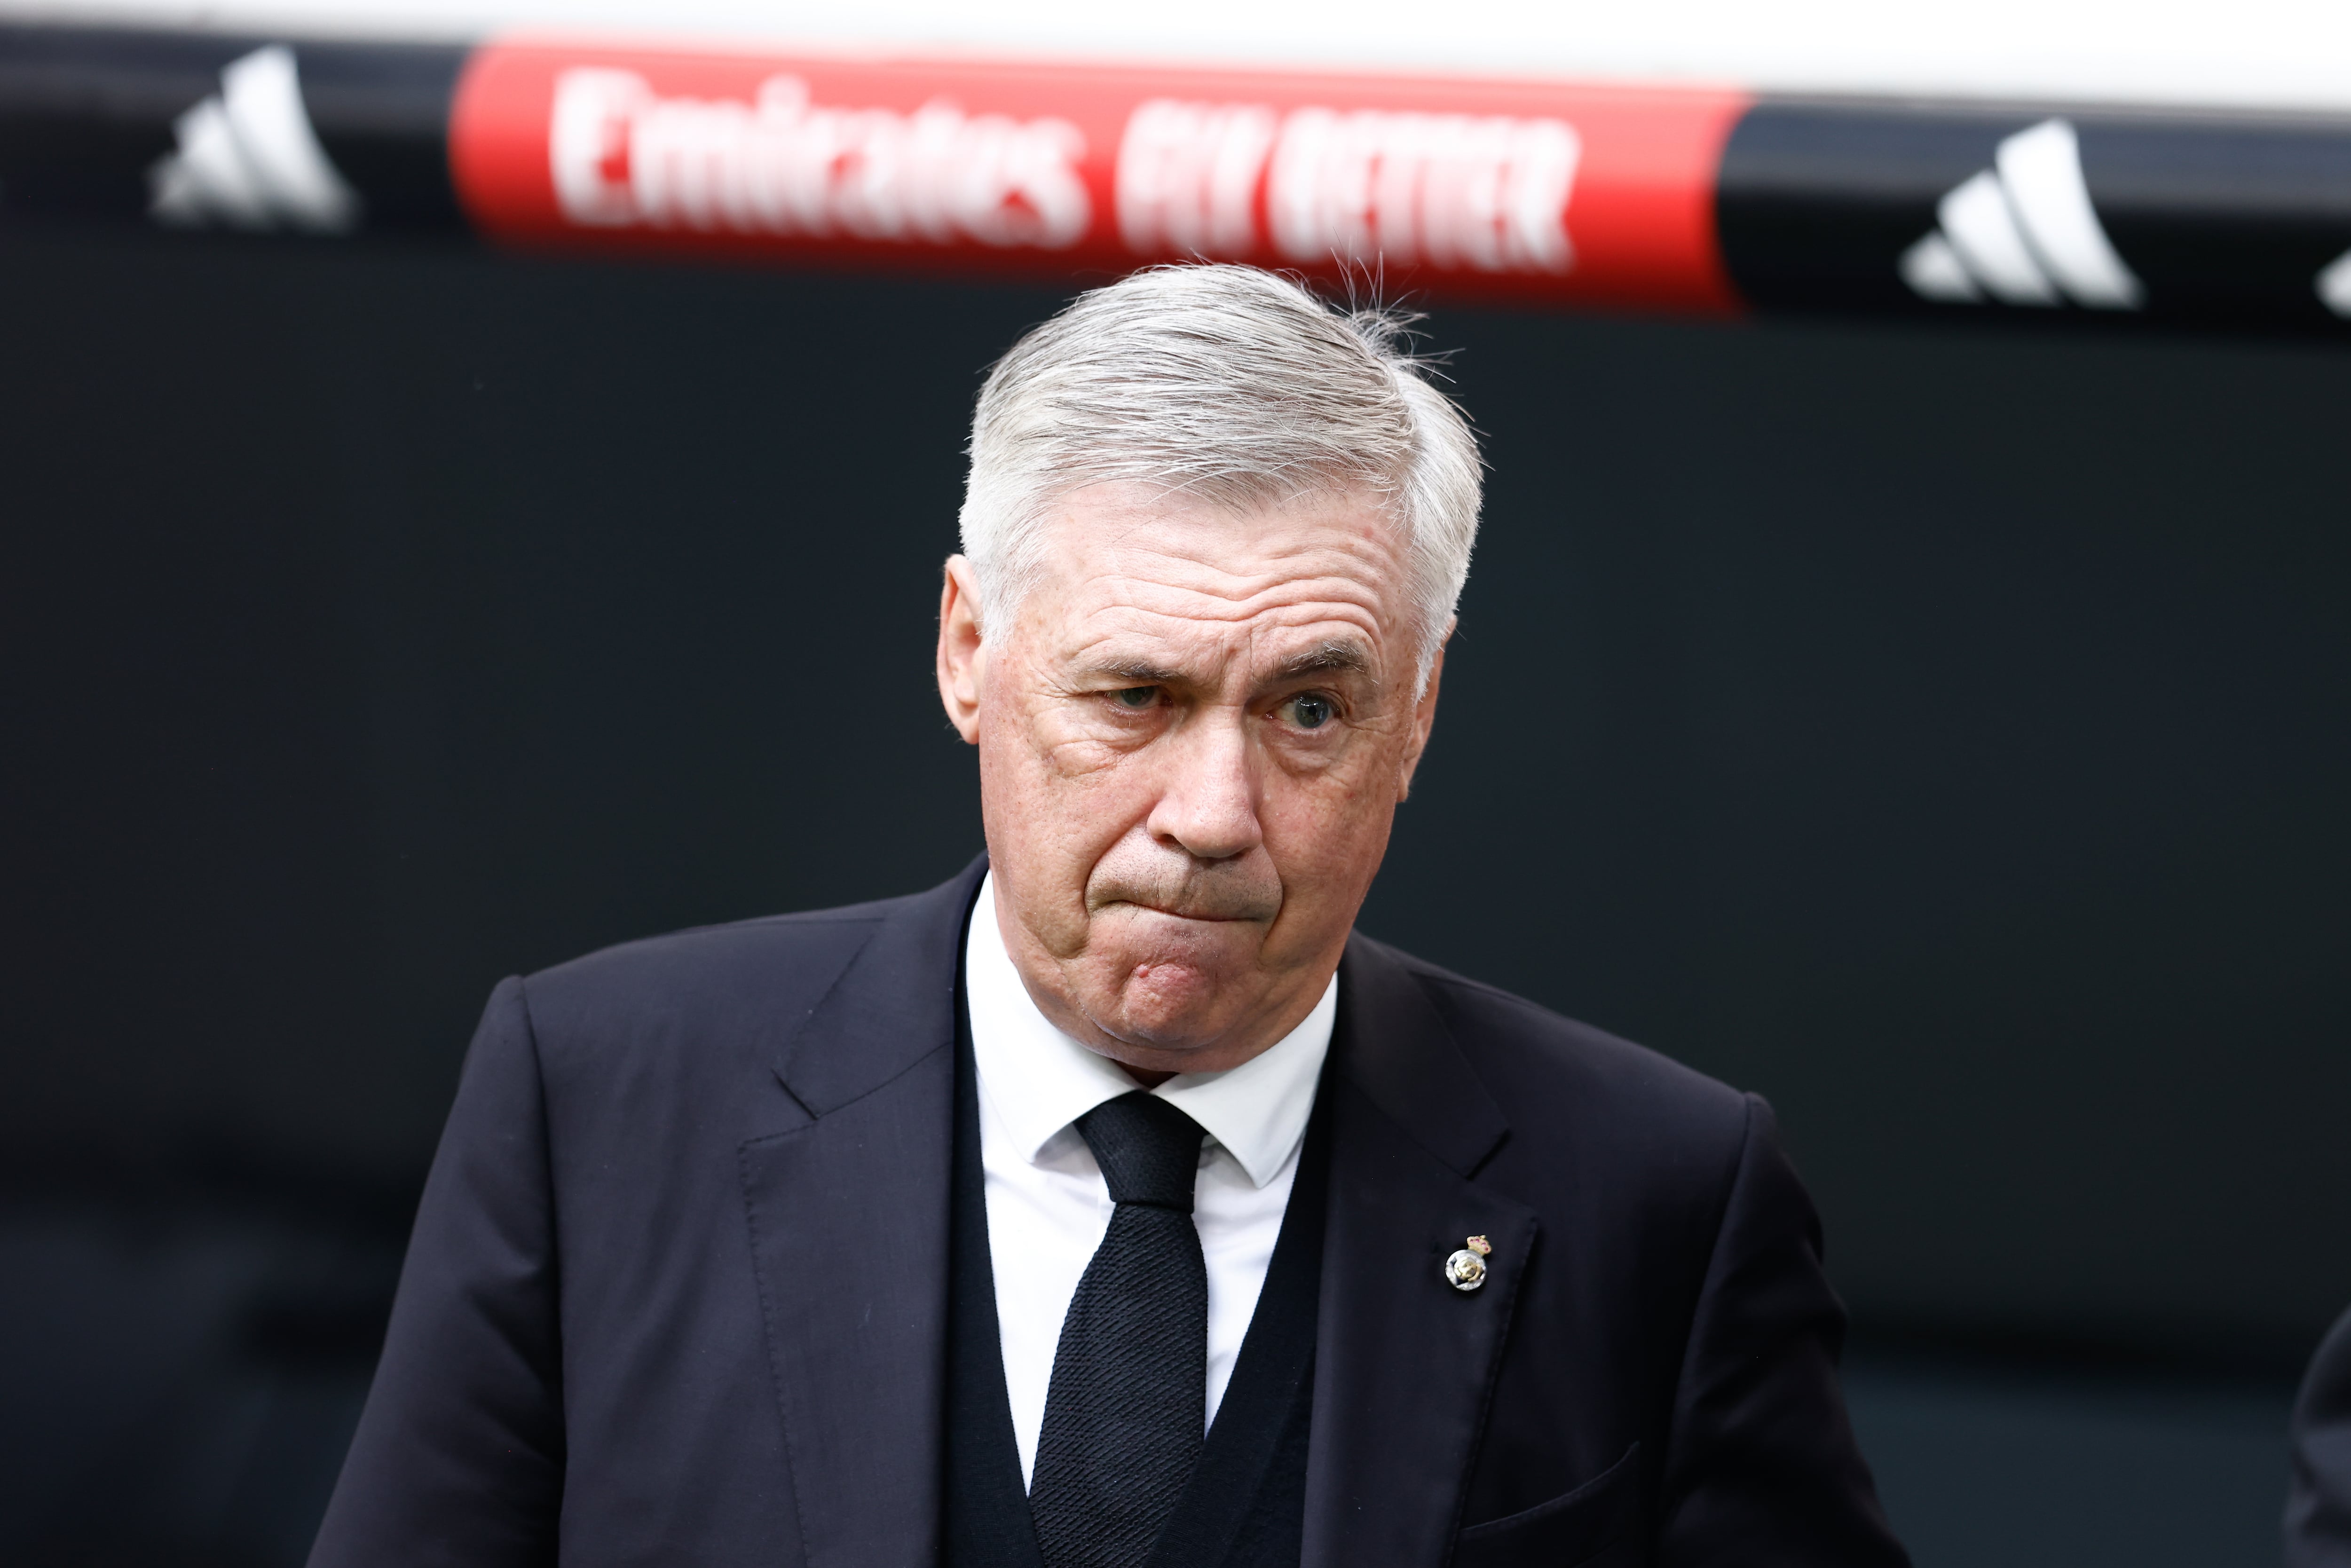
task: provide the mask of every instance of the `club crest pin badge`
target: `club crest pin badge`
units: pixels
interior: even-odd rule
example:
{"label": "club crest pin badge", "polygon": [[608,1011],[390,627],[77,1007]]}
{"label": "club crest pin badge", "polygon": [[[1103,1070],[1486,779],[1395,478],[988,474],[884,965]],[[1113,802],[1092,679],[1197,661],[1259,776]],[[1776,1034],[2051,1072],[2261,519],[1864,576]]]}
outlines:
{"label": "club crest pin badge", "polygon": [[1492,1249],[1490,1241],[1485,1235],[1468,1237],[1465,1246],[1450,1254],[1443,1264],[1446,1281],[1458,1291],[1468,1292],[1478,1291],[1486,1281],[1488,1270],[1486,1260]]}

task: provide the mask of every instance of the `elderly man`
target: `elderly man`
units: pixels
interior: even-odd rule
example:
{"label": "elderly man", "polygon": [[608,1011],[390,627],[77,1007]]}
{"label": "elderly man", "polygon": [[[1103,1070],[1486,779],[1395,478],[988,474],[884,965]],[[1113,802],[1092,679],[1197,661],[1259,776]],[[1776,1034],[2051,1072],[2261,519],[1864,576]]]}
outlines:
{"label": "elderly man", "polygon": [[498,988],[472,1050],[417,1226],[376,1384],[312,1563],[1078,1567],[1902,1563],[1851,1437],[1834,1373],[1843,1314],[1822,1273],[1815,1218],[1761,1104],[1635,1047],[1378,945],[1352,928],[1434,724],[1445,644],[1476,531],[1480,467],[1470,431],[1376,315],[1343,313],[1263,271],[1204,266],[1152,271],[1083,297],[1012,349],[978,401],[960,555],[946,563],[936,672],[948,717],[979,753],[987,858],[916,897],[687,933],[624,946]]}

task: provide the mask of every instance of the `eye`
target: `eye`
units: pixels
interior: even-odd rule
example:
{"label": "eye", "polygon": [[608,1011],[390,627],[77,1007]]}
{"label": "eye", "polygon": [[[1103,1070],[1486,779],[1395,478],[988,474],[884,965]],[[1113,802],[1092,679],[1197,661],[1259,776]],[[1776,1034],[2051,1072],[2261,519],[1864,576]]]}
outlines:
{"label": "eye", "polygon": [[1144,685],[1116,690],[1111,694],[1114,703],[1121,707],[1132,711],[1143,711],[1155,706],[1159,695],[1159,687]]}
{"label": "eye", "polygon": [[1311,730],[1321,727],[1335,716],[1335,705],[1331,698],[1321,694],[1308,693],[1289,698],[1282,706],[1291,723],[1299,727]]}

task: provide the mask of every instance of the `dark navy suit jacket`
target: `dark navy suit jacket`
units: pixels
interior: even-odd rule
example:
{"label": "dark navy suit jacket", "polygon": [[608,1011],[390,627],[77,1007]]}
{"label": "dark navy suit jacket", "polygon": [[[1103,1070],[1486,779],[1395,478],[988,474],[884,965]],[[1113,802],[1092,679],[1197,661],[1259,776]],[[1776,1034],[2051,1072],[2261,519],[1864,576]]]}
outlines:
{"label": "dark navy suit jacket", "polygon": [[[473,1047],[423,1202],[375,1385],[312,1558],[313,1568],[538,1563],[868,1568],[935,1563],[940,1540],[954,1050],[960,938],[983,865],[912,898],[683,933],[615,948],[496,988]],[[1357,936],[1346,947],[1330,1067],[1332,1146],[1303,1541],[1305,1568],[1902,1563],[1852,1437],[1834,1372],[1844,1315],[1822,1272],[1817,1222],[1762,1104],[1643,1050]],[[1470,1294],[1444,1281],[1442,1261],[1473,1234],[1491,1238],[1489,1282]]]}
{"label": "dark navy suit jacket", "polygon": [[2332,1328],[2315,1355],[2298,1396],[2292,1425],[2292,1483],[2285,1521],[2287,1568],[2351,1568],[2351,1311],[2346,1311]]}

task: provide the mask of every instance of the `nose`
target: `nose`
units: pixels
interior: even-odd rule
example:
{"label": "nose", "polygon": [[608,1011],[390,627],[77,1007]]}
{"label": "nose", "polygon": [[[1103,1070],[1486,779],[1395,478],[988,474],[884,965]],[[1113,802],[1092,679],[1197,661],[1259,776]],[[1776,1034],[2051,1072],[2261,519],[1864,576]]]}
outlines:
{"label": "nose", "polygon": [[1264,841],[1258,808],[1258,780],[1242,715],[1213,712],[1197,714],[1165,740],[1163,789],[1146,824],[1155,840],[1205,862],[1227,861],[1249,852]]}

